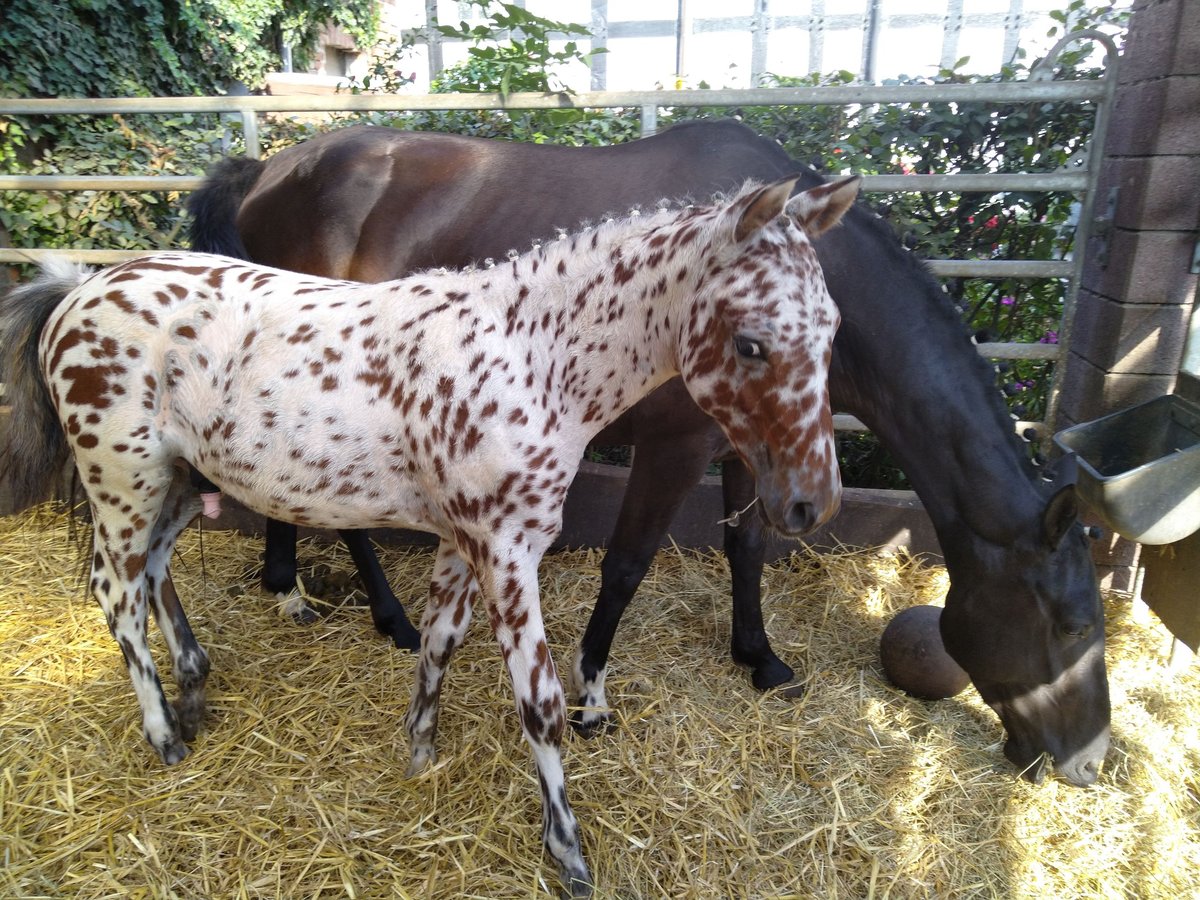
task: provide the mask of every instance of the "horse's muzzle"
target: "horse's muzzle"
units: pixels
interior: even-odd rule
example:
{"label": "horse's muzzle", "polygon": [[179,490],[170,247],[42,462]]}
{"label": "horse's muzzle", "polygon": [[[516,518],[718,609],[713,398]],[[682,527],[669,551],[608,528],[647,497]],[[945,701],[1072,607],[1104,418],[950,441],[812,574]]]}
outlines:
{"label": "horse's muzzle", "polygon": [[764,491],[760,491],[766,518],[771,527],[776,531],[786,536],[797,537],[807,534],[831,519],[840,508],[840,490],[820,502],[809,499],[791,499],[773,503]]}
{"label": "horse's muzzle", "polygon": [[787,511],[784,525],[789,532],[798,533],[805,533],[813,528],[817,520],[817,513],[813,504],[806,502],[797,502]]}
{"label": "horse's muzzle", "polygon": [[[763,444],[740,453],[755,476],[758,494],[764,516],[771,529],[787,537],[798,537],[810,532],[832,519],[840,507],[842,493],[840,471],[835,464],[830,467],[825,461],[815,462],[812,454],[798,455],[781,463]],[[831,444],[823,460],[837,460]]]}

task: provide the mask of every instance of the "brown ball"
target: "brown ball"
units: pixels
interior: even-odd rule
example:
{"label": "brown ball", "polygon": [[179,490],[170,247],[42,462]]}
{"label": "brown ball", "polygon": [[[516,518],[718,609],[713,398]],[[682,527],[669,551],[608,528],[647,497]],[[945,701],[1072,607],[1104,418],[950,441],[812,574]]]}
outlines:
{"label": "brown ball", "polygon": [[944,648],[939,629],[941,608],[926,605],[908,608],[895,616],[884,631],[880,641],[881,662],[888,679],[896,686],[913,696],[929,700],[943,699],[960,693],[970,682],[969,676],[950,656]]}

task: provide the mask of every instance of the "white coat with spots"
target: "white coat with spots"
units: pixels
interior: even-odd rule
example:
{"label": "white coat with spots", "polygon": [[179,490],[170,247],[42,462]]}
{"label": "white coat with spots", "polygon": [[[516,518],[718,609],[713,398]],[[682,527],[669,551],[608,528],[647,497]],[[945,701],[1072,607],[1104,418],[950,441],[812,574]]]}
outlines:
{"label": "white coat with spots", "polygon": [[[329,281],[214,256],[162,252],[95,273],[45,279],[12,293],[3,306],[3,357],[15,416],[6,461],[20,496],[31,495],[70,449],[95,516],[91,586],[125,658],[142,713],[145,737],[168,765],[183,760],[202,720],[208,659],[189,628],[167,570],[174,542],[201,507],[183,464],[189,463],[247,507],[274,518],[323,528],[410,527],[440,536],[407,722],[413,773],[432,763],[442,675],[464,636],[475,600],[481,597],[510,673],[522,730],[534,753],[541,783],[545,843],[573,894],[591,891],[559,754],[565,722],[563,690],[545,639],[537,589],[538,562],[560,529],[563,500],[589,438],[631,405],[677,373],[700,406],[717,420],[755,474],[766,518],[782,533],[800,534],[833,516],[841,493],[825,382],[838,318],[809,239],[837,222],[857,193],[857,180],[849,179],[790,196],[794,180],[747,188],[728,201],[613,221],[552,242],[496,267],[456,273],[430,272],[379,285]],[[169,649],[180,698],[168,704],[147,645],[147,614],[152,603]]]}

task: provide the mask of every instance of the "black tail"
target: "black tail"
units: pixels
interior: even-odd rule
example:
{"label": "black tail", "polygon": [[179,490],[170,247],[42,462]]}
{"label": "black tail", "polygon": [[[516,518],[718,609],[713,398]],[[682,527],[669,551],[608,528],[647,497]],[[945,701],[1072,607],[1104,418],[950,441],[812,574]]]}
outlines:
{"label": "black tail", "polygon": [[190,195],[186,205],[191,217],[188,233],[192,251],[214,253],[245,259],[250,258],[236,227],[236,214],[242,202],[259,177],[265,164],[261,161],[244,157],[227,157],[218,162],[208,173],[204,185]]}
{"label": "black tail", "polygon": [[47,319],[68,294],[92,273],[88,268],[74,264],[51,263],[43,265],[41,274],[31,283],[11,289],[0,300],[0,380],[4,380],[10,412],[7,431],[0,439],[0,479],[11,491],[15,512],[50,497],[67,460],[69,448],[39,364],[38,343]]}

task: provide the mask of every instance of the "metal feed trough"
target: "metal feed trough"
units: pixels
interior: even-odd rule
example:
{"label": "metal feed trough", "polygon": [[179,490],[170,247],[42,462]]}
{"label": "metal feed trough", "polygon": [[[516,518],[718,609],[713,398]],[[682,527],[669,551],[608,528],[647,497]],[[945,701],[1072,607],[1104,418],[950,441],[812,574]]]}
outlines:
{"label": "metal feed trough", "polygon": [[1061,431],[1054,438],[1061,450],[1076,452],[1080,470],[1078,491],[1108,526],[1123,536],[1141,544],[1160,545],[1182,540],[1200,528],[1200,406],[1176,395],[1164,395],[1155,399]]}

